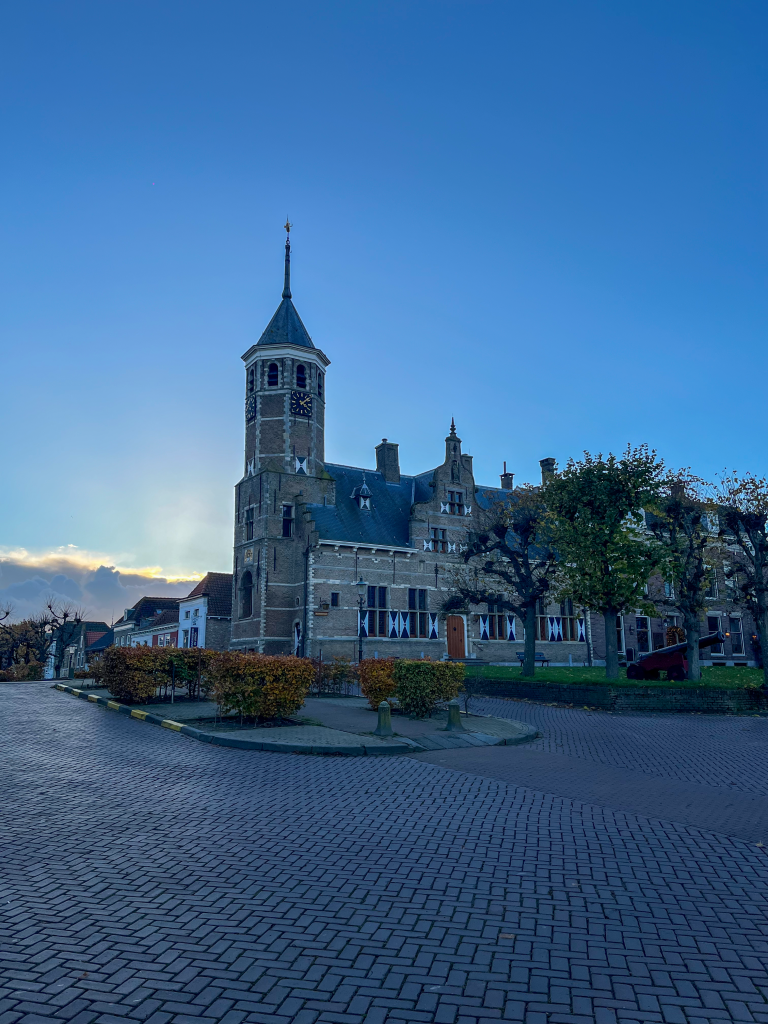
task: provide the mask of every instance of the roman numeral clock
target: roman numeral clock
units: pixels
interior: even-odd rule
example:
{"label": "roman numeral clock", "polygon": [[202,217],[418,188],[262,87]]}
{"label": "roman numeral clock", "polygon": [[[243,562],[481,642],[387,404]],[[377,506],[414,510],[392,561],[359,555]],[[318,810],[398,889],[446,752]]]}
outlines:
{"label": "roman numeral clock", "polygon": [[290,397],[290,413],[293,415],[311,418],[312,414],[312,395],[298,391],[292,391]]}

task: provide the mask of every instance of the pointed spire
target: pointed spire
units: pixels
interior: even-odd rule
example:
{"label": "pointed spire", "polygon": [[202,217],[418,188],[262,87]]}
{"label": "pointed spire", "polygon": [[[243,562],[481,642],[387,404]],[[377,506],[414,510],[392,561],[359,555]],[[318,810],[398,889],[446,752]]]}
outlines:
{"label": "pointed spire", "polygon": [[452,417],[450,432],[450,437],[453,438],[457,437],[455,424],[454,420],[454,417]]}
{"label": "pointed spire", "polygon": [[285,228],[287,235],[285,246],[285,268],[284,287],[282,297],[291,299],[290,278],[290,230],[292,225],[287,217]]}

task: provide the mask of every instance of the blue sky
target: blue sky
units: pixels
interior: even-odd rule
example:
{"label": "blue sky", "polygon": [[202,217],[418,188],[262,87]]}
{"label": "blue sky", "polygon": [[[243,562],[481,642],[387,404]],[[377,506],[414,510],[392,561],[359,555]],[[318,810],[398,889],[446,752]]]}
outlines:
{"label": "blue sky", "polygon": [[3,441],[0,551],[12,573],[105,565],[163,579],[231,568],[232,487],[242,472],[242,353],[257,339],[280,300],[285,214],[294,222],[293,297],[314,342],[329,355],[327,459],[372,466],[374,445],[384,436],[399,442],[404,471],[419,472],[438,463],[452,414],[482,483],[496,483],[504,459],[519,481],[538,478],[538,460],[649,442],[670,462],[711,477],[725,465],[765,474],[766,290],[766,59],[768,8],[759,2],[497,2],[275,3],[247,2],[29,2],[4,6],[0,21],[0,232],[0,425]]}

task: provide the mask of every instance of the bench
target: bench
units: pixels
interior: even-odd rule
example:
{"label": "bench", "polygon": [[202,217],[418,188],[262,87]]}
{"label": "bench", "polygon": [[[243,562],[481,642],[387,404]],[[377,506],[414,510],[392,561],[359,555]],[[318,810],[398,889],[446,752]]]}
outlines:
{"label": "bench", "polygon": [[[542,664],[549,665],[549,658],[546,657],[543,652],[537,651],[535,654],[535,664]],[[517,657],[521,664],[524,662],[525,654],[519,651],[517,653]]]}

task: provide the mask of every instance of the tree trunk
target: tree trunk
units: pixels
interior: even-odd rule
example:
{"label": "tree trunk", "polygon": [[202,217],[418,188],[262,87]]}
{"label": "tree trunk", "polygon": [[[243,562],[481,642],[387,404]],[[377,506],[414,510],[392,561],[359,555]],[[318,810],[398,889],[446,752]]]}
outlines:
{"label": "tree trunk", "polygon": [[700,654],[699,643],[701,628],[700,620],[697,616],[690,614],[684,614],[683,619],[686,636],[687,648],[686,655],[688,663],[687,679],[698,683],[701,679]]}
{"label": "tree trunk", "polygon": [[760,595],[758,595],[755,623],[760,648],[762,656],[764,679],[764,686],[768,689],[768,604],[764,595],[760,601]]}
{"label": "tree trunk", "polygon": [[605,633],[606,645],[606,679],[618,679],[618,649],[617,626],[617,612],[614,610],[604,612]]}
{"label": "tree trunk", "polygon": [[535,605],[531,605],[525,608],[524,639],[524,658],[522,670],[522,675],[526,677],[533,677],[535,672],[536,628],[536,609]]}

